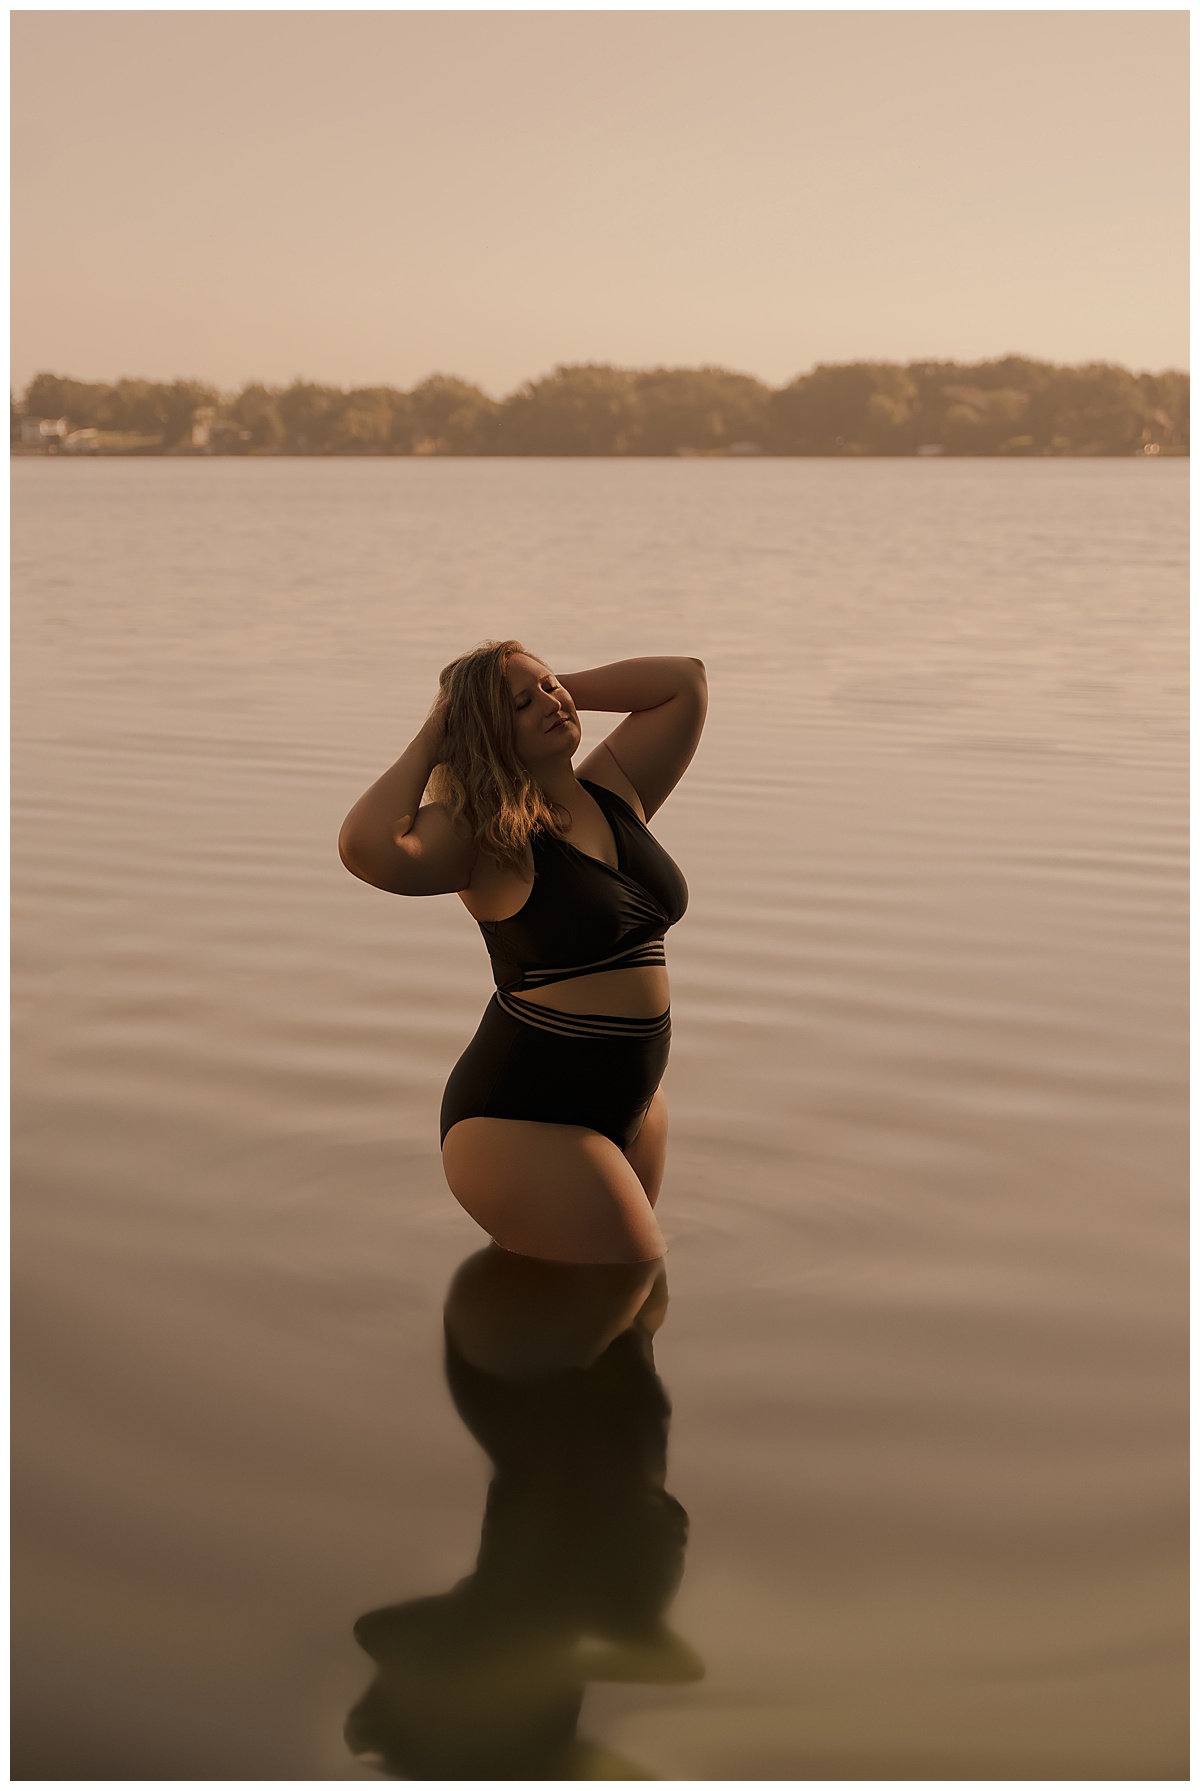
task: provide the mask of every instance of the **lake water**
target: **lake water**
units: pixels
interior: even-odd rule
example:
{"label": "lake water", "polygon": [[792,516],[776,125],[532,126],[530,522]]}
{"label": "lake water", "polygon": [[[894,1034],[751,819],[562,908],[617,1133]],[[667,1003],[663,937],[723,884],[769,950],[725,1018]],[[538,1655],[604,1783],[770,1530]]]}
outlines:
{"label": "lake water", "polygon": [[[257,461],[13,464],[15,1777],[340,1778],[461,1773],[505,1777],[523,1745],[527,1776],[721,1778],[1166,1778],[1186,1775],[1187,467],[1184,461]],[[452,1278],[485,1240],[445,1190],[436,1146],[439,1091],[492,990],[483,941],[455,897],[405,902],[351,880],[334,846],[344,811],[413,736],[445,662],[479,639],[515,635],[562,672],[641,653],[693,653],[708,663],[711,714],[698,757],[653,826],[689,880],[691,908],[668,942],[673,1012],[664,1289],[493,1286],[478,1261],[459,1277],[449,1389],[442,1312]],[[528,1351],[555,1335],[557,1372],[530,1378]],[[477,1573],[491,1462],[502,1460]],[[585,714],[585,749],[613,722]]]}

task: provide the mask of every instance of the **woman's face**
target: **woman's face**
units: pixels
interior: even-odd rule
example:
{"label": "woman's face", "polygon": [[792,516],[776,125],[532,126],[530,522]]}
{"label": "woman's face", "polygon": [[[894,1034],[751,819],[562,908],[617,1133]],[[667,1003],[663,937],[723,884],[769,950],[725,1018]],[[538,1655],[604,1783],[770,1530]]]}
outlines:
{"label": "woman's face", "polygon": [[571,757],[580,743],[581,731],[575,710],[567,691],[545,665],[525,654],[517,654],[509,661],[506,676],[514,707],[515,742],[518,757],[530,770],[550,760]]}

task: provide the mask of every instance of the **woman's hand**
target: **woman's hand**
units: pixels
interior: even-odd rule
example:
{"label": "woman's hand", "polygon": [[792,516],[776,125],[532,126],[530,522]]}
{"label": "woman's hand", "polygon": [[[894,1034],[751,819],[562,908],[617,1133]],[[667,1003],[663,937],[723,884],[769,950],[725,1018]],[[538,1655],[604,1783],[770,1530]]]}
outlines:
{"label": "woman's hand", "polygon": [[445,762],[449,756],[449,738],[447,728],[448,700],[440,693],[419,733],[429,749],[433,765]]}

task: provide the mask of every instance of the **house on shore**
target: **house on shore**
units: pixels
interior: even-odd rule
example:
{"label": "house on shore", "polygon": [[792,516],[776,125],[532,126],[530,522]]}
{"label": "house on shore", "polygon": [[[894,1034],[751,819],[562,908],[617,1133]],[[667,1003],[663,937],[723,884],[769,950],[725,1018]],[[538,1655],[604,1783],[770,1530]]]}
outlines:
{"label": "house on shore", "polygon": [[215,407],[203,406],[194,411],[189,444],[193,450],[210,455],[240,452],[251,439],[250,432],[231,420],[218,418]]}
{"label": "house on shore", "polygon": [[69,434],[69,419],[65,416],[57,419],[46,419],[26,417],[20,419],[20,432],[17,439],[22,447],[39,448],[47,452],[57,451]]}

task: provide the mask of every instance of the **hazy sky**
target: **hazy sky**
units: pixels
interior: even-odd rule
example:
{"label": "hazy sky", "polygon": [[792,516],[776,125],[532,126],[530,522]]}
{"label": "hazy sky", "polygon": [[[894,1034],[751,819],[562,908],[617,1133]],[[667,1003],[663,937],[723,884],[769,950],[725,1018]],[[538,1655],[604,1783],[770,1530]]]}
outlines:
{"label": "hazy sky", "polygon": [[409,386],[435,370],[473,379],[497,396],[560,362],[594,359],[632,366],[719,364],[781,384],[821,360],[993,357],[1011,351],[1059,361],[1114,360],[1138,370],[1188,366],[1187,224],[1188,18],[1184,12],[383,12],[18,12],[13,15],[13,386],[41,368],[87,378],[198,376],[231,389],[250,379]]}

